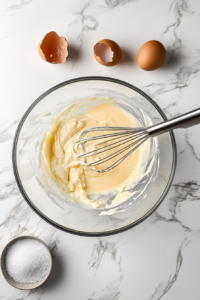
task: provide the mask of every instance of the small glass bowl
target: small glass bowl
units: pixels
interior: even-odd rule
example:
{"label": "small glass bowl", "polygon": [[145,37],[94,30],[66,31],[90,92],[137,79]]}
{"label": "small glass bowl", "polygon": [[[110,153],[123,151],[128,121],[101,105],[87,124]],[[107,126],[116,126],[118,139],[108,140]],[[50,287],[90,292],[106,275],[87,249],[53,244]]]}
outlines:
{"label": "small glass bowl", "polygon": [[168,132],[157,137],[158,141],[159,157],[159,167],[157,171],[157,175],[154,179],[147,187],[140,202],[130,198],[124,203],[130,208],[113,215],[100,215],[99,210],[89,209],[85,209],[77,205],[73,205],[69,200],[64,203],[55,200],[50,193],[46,193],[45,188],[41,183],[33,164],[32,157],[33,145],[37,143],[38,138],[43,130],[47,127],[52,116],[58,115],[64,107],[68,106],[78,99],[96,97],[110,97],[114,99],[126,101],[134,107],[136,105],[142,109],[150,118],[154,124],[161,122],[167,118],[159,107],[150,97],[140,90],[133,86],[125,82],[115,79],[104,77],[83,77],[64,82],[52,88],[41,96],[32,104],[23,117],[18,126],[14,140],[13,149],[13,167],[15,176],[19,189],[27,202],[33,210],[49,223],[60,229],[74,234],[86,236],[103,236],[118,233],[137,225],[151,215],[164,199],[171,185],[175,173],[177,152],[175,140],[173,132]]}

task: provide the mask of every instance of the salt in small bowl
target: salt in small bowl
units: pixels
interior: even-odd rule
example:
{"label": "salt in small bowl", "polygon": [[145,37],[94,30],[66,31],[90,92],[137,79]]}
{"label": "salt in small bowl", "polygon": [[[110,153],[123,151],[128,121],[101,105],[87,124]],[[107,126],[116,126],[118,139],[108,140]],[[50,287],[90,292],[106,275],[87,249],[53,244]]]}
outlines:
{"label": "salt in small bowl", "polygon": [[[18,289],[23,290],[29,290],[34,289],[42,285],[46,280],[50,274],[52,267],[52,258],[51,253],[45,243],[39,239],[35,237],[31,236],[21,236],[14,239],[7,244],[4,249],[1,256],[1,261],[0,261],[2,273],[6,281],[12,286]],[[6,256],[8,248],[15,242],[21,239],[32,239],[36,240],[44,245],[49,255],[49,267],[47,271],[45,276],[39,281],[34,283],[21,283],[16,281],[12,278],[9,275],[6,269]]]}

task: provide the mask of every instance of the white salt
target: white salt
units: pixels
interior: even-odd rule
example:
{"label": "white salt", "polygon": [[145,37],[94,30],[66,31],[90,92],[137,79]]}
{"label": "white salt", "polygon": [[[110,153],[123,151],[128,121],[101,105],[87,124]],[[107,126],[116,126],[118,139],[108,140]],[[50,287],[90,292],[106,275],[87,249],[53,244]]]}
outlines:
{"label": "white salt", "polygon": [[23,238],[25,239],[20,239],[15,242],[8,248],[5,259],[5,264],[8,275],[16,281],[22,283],[35,283],[41,280],[46,274],[50,264],[50,258],[49,253],[45,246],[37,240],[30,238]]}

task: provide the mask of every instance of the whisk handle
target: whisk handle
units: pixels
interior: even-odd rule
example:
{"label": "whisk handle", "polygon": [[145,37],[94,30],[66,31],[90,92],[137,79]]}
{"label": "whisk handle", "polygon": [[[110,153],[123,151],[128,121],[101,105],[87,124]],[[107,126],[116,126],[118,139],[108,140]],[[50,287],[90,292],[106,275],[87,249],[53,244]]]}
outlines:
{"label": "whisk handle", "polygon": [[152,126],[147,129],[148,134],[152,137],[157,136],[161,134],[177,128],[187,128],[195,125],[200,124],[200,108],[197,109],[190,112],[177,117],[163,122]]}

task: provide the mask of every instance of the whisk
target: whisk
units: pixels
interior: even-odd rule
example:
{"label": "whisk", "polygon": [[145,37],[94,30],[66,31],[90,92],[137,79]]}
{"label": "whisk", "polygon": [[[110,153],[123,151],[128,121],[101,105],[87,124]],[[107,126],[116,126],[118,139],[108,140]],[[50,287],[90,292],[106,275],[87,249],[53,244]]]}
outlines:
{"label": "whisk", "polygon": [[[84,131],[79,134],[73,148],[75,153],[77,154],[77,158],[82,159],[80,158],[86,159],[90,157],[97,157],[97,155],[101,154],[114,149],[116,150],[109,154],[104,157],[88,163],[85,160],[85,164],[90,167],[94,171],[100,173],[108,172],[120,164],[124,160],[148,139],[177,128],[187,128],[195,125],[200,124],[200,108],[199,108],[190,112],[169,120],[160,123],[149,127],[134,128],[130,127],[110,127],[108,126],[91,128]],[[85,149],[87,142],[95,148],[90,151],[83,153],[79,155],[77,153],[81,145],[81,150]],[[117,158],[115,162],[108,166],[102,169],[96,168],[98,166],[114,158]],[[86,138],[83,138],[88,134],[94,132],[100,132],[103,131],[103,134],[98,135]],[[122,147],[119,149],[115,149],[115,148]],[[120,153],[122,156],[119,158]],[[124,155],[122,154],[127,151]]]}

